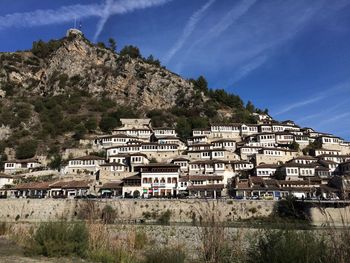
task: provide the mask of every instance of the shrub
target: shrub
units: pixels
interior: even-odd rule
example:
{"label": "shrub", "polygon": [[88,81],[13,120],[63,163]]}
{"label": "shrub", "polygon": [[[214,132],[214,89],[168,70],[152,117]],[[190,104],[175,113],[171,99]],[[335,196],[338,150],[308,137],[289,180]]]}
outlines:
{"label": "shrub", "polygon": [[103,116],[99,124],[100,129],[104,132],[109,132],[114,129],[114,128],[118,126],[118,120],[116,118],[107,116]]}
{"label": "shrub", "polygon": [[97,126],[97,122],[96,118],[92,117],[93,118],[89,118],[84,124],[86,129],[90,132],[96,130]]}
{"label": "shrub", "polygon": [[78,218],[82,220],[88,220],[91,222],[99,218],[99,213],[94,201],[90,200],[87,200],[83,202],[79,208],[77,214]]}
{"label": "shrub", "polygon": [[62,41],[60,40],[50,40],[49,42],[45,43],[44,41],[40,40],[36,42],[33,42],[32,49],[32,53],[38,57],[43,58],[45,58],[53,52],[57,50],[62,44]]}
{"label": "shrub", "polygon": [[166,210],[166,211],[162,213],[159,217],[157,221],[159,221],[157,222],[163,225],[168,225],[170,221],[171,212],[170,210]]}
{"label": "shrub", "polygon": [[134,248],[139,250],[144,248],[147,243],[148,239],[146,233],[143,231],[138,231],[135,233],[135,237]]}
{"label": "shrub", "polygon": [[54,154],[54,155],[49,164],[47,165],[52,169],[54,169],[59,170],[61,167],[62,161],[62,157],[58,154]]}
{"label": "shrub", "polygon": [[107,205],[103,208],[101,218],[104,223],[106,224],[110,224],[114,223],[114,222],[116,218],[116,211],[109,205]]}
{"label": "shrub", "polygon": [[255,214],[257,212],[257,208],[255,207],[253,207],[248,210],[248,211],[252,213],[253,214]]}
{"label": "shrub", "polygon": [[78,223],[56,222],[50,222],[46,223],[41,223],[35,233],[34,233],[32,245],[28,248],[28,252],[49,257],[76,256],[81,257],[85,257],[88,246],[89,234],[85,223]]}
{"label": "shrub", "polygon": [[19,144],[16,149],[16,158],[19,159],[25,159],[34,157],[36,153],[37,147],[37,142],[33,140],[27,140],[29,141],[25,141]]}
{"label": "shrub", "polygon": [[127,55],[131,57],[132,58],[141,58],[141,55],[139,49],[137,47],[130,45],[128,45],[124,47],[120,52],[120,56],[125,56]]}
{"label": "shrub", "polygon": [[75,134],[74,132],[73,138],[76,140],[79,140],[83,138],[85,135],[87,131],[85,127],[81,122],[80,124],[76,125],[74,129]]}
{"label": "shrub", "polygon": [[7,231],[7,226],[5,222],[1,223],[0,224],[0,236],[3,235],[5,235]]}
{"label": "shrub", "polygon": [[151,218],[152,214],[151,216],[151,213],[148,211],[142,213],[143,216],[146,220]]}
{"label": "shrub", "polygon": [[248,250],[248,262],[260,263],[269,262],[305,262],[309,263],[318,262],[327,262],[326,258],[327,252],[327,246],[325,240],[317,235],[313,232],[307,231],[283,230],[264,230],[257,238],[255,243],[251,244]]}

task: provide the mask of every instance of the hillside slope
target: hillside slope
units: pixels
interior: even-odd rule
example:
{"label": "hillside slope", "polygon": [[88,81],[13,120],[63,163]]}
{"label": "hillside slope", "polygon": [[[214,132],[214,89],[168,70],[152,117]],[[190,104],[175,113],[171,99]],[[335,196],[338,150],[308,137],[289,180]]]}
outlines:
{"label": "hillside slope", "polygon": [[138,48],[124,48],[119,54],[102,44],[94,45],[81,34],[73,31],[68,36],[58,40],[52,40],[47,43],[40,41],[34,42],[31,50],[9,53],[0,53],[0,96],[2,97],[0,105],[0,137],[1,141],[0,152],[6,146],[15,148],[29,141],[34,148],[38,144],[40,150],[45,153],[53,149],[71,147],[88,133],[106,133],[119,125],[119,117],[150,117],[154,126],[171,126],[176,128],[180,136],[184,138],[190,135],[191,129],[207,127],[209,123],[214,121],[229,122],[254,122],[251,113],[257,110],[251,103],[246,108],[239,96],[226,93],[224,90],[210,90],[205,79],[201,77],[196,80],[186,80],[164,68],[156,61],[133,53]]}
{"label": "hillside slope", "polygon": [[106,92],[112,98],[125,104],[129,104],[143,109],[168,108],[175,106],[177,92],[183,90],[187,93],[193,89],[192,85],[187,81],[165,69],[147,63],[140,59],[132,59],[128,57],[121,57],[109,49],[94,46],[80,34],[71,35],[56,42],[52,52],[42,50],[46,47],[39,44],[33,52],[3,53],[1,57],[0,88],[2,89],[5,82],[20,86],[33,95],[54,95],[61,94],[74,87],[81,89],[93,95],[101,95]]}

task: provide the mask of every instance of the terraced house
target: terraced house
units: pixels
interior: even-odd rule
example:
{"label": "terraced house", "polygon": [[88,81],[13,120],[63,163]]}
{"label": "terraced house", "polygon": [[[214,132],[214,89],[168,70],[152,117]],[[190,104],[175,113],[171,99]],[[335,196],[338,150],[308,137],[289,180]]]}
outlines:
{"label": "terraced house", "polygon": [[[350,144],[336,136],[322,133],[309,128],[301,128],[291,121],[280,122],[264,120],[262,124],[213,124],[203,129],[193,129],[191,138],[179,138],[174,127],[153,128],[150,119],[121,119],[122,127],[116,129],[110,134],[95,136],[85,148],[87,155],[68,159],[66,165],[59,173],[59,178],[53,182],[15,184],[18,180],[8,174],[27,178],[38,173],[44,173],[47,167],[35,159],[6,161],[4,165],[4,176],[0,179],[1,195],[10,198],[78,198],[86,196],[93,196],[135,198],[184,197],[189,196],[201,198],[218,198],[225,197],[278,199],[290,195],[297,197],[312,198],[319,196],[326,198],[336,195],[342,198],[349,197],[344,183],[338,183],[349,174]],[[79,153],[84,152],[82,147],[69,151]],[[44,171],[35,171],[38,167]]]}

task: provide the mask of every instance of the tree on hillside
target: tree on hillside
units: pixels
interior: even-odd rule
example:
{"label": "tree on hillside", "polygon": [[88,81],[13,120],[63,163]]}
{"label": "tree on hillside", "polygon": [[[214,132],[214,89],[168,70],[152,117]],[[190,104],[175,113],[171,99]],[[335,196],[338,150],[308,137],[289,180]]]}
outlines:
{"label": "tree on hillside", "polygon": [[250,113],[254,113],[255,112],[255,108],[251,101],[248,101],[246,105],[246,108]]}
{"label": "tree on hillside", "polygon": [[33,140],[28,140],[19,144],[16,149],[16,158],[19,159],[26,159],[34,157],[36,153],[37,147],[37,142]]}
{"label": "tree on hillside", "polygon": [[312,155],[316,149],[321,149],[322,147],[322,143],[320,141],[316,140],[314,142],[310,143],[309,144],[309,145],[302,150],[304,155]]}
{"label": "tree on hillside", "polygon": [[103,42],[97,42],[97,46],[100,48],[101,48],[105,49],[106,47],[105,43]]}
{"label": "tree on hillside", "polygon": [[110,116],[103,116],[99,124],[100,129],[104,132],[108,132],[112,131],[116,126],[117,128],[118,123],[118,119],[115,118]]}
{"label": "tree on hillside", "polygon": [[189,137],[190,136],[191,136],[192,129],[191,125],[188,120],[188,119],[184,117],[179,117],[181,118],[178,118],[176,126],[176,131],[180,138],[184,139]]}
{"label": "tree on hillside", "polygon": [[195,89],[199,91],[205,93],[203,94],[208,94],[208,83],[204,76],[200,76],[197,80],[190,80],[193,84]]}
{"label": "tree on hillside", "polygon": [[117,47],[116,41],[112,38],[109,38],[108,43],[109,43],[109,47],[112,51],[116,51],[116,47]]}
{"label": "tree on hillside", "polygon": [[150,55],[145,61],[150,64],[155,65],[160,67],[161,65],[160,61],[159,60],[154,58],[153,55]]}
{"label": "tree on hillside", "polygon": [[60,155],[59,154],[55,154],[48,165],[51,169],[53,169],[60,170],[62,163],[62,159]]}
{"label": "tree on hillside", "polygon": [[290,149],[294,150],[299,151],[300,147],[300,146],[297,142],[293,142],[290,146]]}
{"label": "tree on hillside", "polygon": [[127,55],[131,57],[132,58],[141,58],[141,55],[139,49],[137,47],[130,45],[125,46],[120,52],[120,55],[123,56],[127,56]]}

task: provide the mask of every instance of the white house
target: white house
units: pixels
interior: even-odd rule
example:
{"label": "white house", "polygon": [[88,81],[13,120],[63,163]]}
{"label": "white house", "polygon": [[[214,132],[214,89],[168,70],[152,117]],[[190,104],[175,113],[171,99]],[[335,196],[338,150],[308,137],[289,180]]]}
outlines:
{"label": "white house", "polygon": [[154,135],[156,138],[161,137],[177,137],[177,133],[176,133],[175,129],[171,128],[153,128],[153,131]]}
{"label": "white house", "polygon": [[102,157],[89,155],[90,156],[85,156],[71,159],[68,161],[68,165],[65,167],[64,172],[66,174],[86,174],[93,175],[100,169],[100,165],[104,164],[106,160]]}
{"label": "white house", "polygon": [[272,127],[271,125],[267,124],[260,124],[258,127],[259,132],[262,133],[271,133],[273,132]]}
{"label": "white house", "polygon": [[251,157],[258,153],[262,148],[262,147],[247,146],[243,146],[239,148],[241,158],[244,159],[248,159],[246,158]]}
{"label": "white house", "polygon": [[341,151],[339,150],[335,150],[320,148],[322,149],[315,149],[315,151],[314,152],[316,157],[322,155],[340,155],[341,153]]}
{"label": "white house", "polygon": [[242,124],[240,128],[240,132],[241,136],[246,136],[254,134],[257,134],[258,132],[258,127],[260,126],[256,125],[248,124],[249,125],[243,124]]}
{"label": "white house", "polygon": [[275,133],[259,133],[261,134],[257,134],[256,137],[257,142],[260,143],[260,146],[265,147],[274,147],[276,143],[276,137]]}
{"label": "white house", "polygon": [[8,174],[0,174],[0,189],[7,185],[12,185],[13,183],[13,176]]}
{"label": "white house", "polygon": [[255,173],[257,176],[266,177],[271,177],[275,175],[277,168],[278,170],[278,165],[272,164],[262,164],[255,167]]}
{"label": "white house", "polygon": [[225,139],[219,139],[221,140],[216,140],[211,143],[212,144],[214,149],[226,149],[233,152],[236,150],[236,142],[235,140]]}
{"label": "white house", "polygon": [[201,136],[210,137],[211,135],[211,130],[209,129],[193,129],[192,132],[192,136],[194,137]]}
{"label": "white house", "polygon": [[211,134],[212,138],[222,138],[226,139],[233,138],[240,139],[240,124],[214,124],[216,125],[211,125]]}
{"label": "white house", "polygon": [[276,143],[279,144],[292,144],[294,141],[294,135],[288,132],[277,132],[275,133]]}
{"label": "white house", "polygon": [[292,162],[293,162],[301,164],[307,164],[316,163],[318,159],[314,157],[310,156],[298,156],[300,157],[293,158]]}
{"label": "white house", "polygon": [[172,163],[178,166],[179,166],[181,172],[184,173],[188,173],[189,165],[190,160],[186,158],[182,157],[178,157],[180,158],[176,158],[172,160]]}
{"label": "white house", "polygon": [[232,162],[233,170],[237,172],[238,171],[248,171],[253,169],[254,168],[254,164],[247,161],[241,160],[239,161],[234,161]]}
{"label": "white house", "polygon": [[120,133],[122,134],[117,134],[99,137],[94,140],[94,143],[102,148],[106,148],[108,147],[124,145],[128,143],[130,141],[139,139],[136,137],[130,136],[126,134],[124,134]]}
{"label": "white house", "polygon": [[158,163],[154,164],[150,164],[145,166],[140,167],[141,179],[141,184],[145,197],[154,196],[172,196],[178,194],[178,187],[177,189],[179,178],[179,166],[172,164],[163,164]]}
{"label": "white house", "polygon": [[5,161],[4,164],[4,173],[8,174],[12,174],[22,172],[26,172],[31,170],[32,169],[37,168],[42,166],[42,164],[36,159],[26,159],[24,160],[15,160]]}

